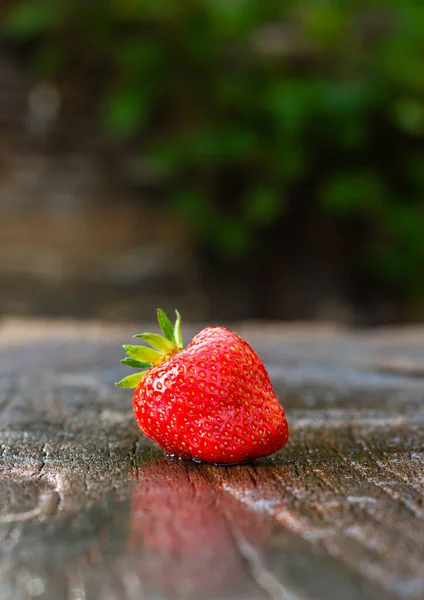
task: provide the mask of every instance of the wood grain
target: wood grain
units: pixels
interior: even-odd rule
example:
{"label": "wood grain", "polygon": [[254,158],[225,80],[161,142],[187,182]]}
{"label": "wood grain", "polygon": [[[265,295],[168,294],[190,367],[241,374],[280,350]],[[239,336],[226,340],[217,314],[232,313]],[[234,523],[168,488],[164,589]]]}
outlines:
{"label": "wood grain", "polygon": [[253,464],[226,468],[169,459],[139,433],[131,412],[131,393],[115,389],[112,383],[124,374],[119,362],[121,345],[137,327],[94,324],[8,321],[0,329],[0,596],[2,600],[41,598],[47,600],[218,599],[338,600],[423,599],[424,591],[424,331],[419,329],[362,333],[304,326],[279,327],[276,332],[257,326],[240,325],[236,328],[246,336],[265,360],[291,426],[291,442],[278,454]]}

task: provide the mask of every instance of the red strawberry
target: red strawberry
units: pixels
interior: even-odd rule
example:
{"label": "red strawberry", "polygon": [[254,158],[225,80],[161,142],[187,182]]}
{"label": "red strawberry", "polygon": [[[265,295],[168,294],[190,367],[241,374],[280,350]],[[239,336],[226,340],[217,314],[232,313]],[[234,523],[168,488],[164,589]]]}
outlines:
{"label": "red strawberry", "polygon": [[137,335],[158,350],[140,346],[124,346],[129,357],[121,361],[127,365],[148,370],[127,377],[116,385],[120,387],[135,387],[133,402],[135,416],[141,431],[168,453],[183,458],[218,463],[235,463],[272,454],[286,444],[288,437],[288,427],[284,411],[275,395],[267,372],[261,360],[248,343],[231,331],[222,327],[207,327],[195,336],[189,345],[183,350],[180,325],[181,319],[178,312],[174,328],[163,311],[158,310],[158,319],[165,337],[149,333]]}

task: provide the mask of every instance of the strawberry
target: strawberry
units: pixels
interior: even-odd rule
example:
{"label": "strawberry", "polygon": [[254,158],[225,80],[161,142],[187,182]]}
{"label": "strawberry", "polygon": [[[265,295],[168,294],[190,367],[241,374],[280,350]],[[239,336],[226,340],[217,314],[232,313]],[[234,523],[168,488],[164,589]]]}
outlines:
{"label": "strawberry", "polygon": [[288,427],[284,411],[275,394],[263,362],[246,341],[226,328],[215,326],[205,328],[183,349],[181,330],[181,318],[178,312],[174,327],[164,312],[158,309],[158,320],[164,335],[145,333],[136,335],[153,347],[124,345],[128,356],[122,362],[126,365],[144,370],[125,378],[115,385],[119,387],[135,388],[133,406],[136,419],[142,432],[156,443],[167,453],[183,458],[222,464],[237,463],[271,454],[284,446],[288,438]]}

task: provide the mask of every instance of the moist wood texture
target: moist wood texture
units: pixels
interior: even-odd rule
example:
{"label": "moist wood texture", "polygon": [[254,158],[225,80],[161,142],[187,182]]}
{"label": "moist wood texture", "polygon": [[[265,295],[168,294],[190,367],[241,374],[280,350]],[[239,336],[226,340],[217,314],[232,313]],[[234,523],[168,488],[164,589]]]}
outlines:
{"label": "moist wood texture", "polygon": [[424,329],[383,330],[362,334],[309,326],[268,328],[242,325],[234,327],[250,341],[264,359],[291,426],[291,442],[278,454],[248,466],[216,467],[168,459],[138,432],[131,410],[131,392],[114,389],[113,382],[124,376],[120,346],[140,327],[117,327],[87,324],[6,321],[0,328],[0,599],[4,600],[40,598],[50,600],[228,599],[253,600],[339,600],[422,599],[424,595]]}

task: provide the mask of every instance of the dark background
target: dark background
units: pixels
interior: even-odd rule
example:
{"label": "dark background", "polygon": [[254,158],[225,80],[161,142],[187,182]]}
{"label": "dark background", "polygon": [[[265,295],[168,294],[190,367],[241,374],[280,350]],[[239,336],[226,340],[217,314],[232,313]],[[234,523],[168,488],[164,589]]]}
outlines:
{"label": "dark background", "polygon": [[185,317],[195,319],[306,319],[329,320],[363,326],[424,319],[424,4],[413,0],[382,1],[180,0],[8,0],[0,10],[0,314],[92,317],[115,320],[152,318],[155,307],[179,308]]}

